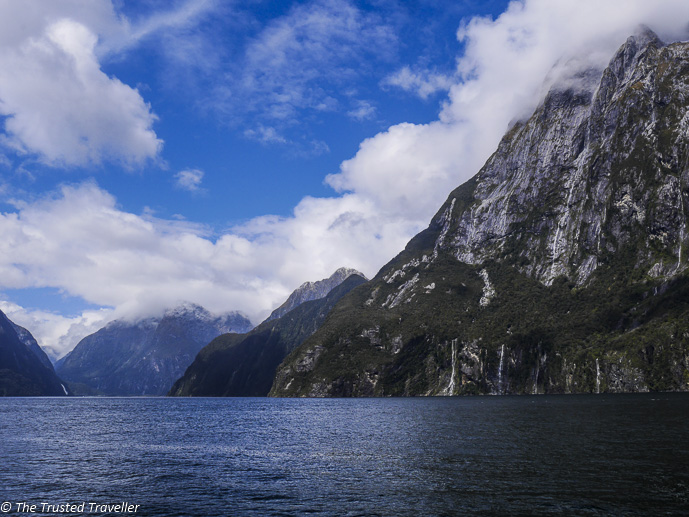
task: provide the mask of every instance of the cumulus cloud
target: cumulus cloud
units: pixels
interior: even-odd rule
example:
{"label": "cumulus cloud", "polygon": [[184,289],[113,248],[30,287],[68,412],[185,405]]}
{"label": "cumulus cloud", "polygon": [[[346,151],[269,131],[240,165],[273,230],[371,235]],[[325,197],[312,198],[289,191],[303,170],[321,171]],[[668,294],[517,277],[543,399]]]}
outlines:
{"label": "cumulus cloud", "polygon": [[374,205],[354,194],[328,199],[306,198],[295,208],[293,217],[281,218],[270,216],[256,218],[219,236],[213,236],[205,227],[176,220],[159,220],[148,214],[138,215],[119,210],[115,197],[90,182],[73,186],[65,186],[52,196],[29,203],[17,202],[15,213],[0,214],[0,281],[2,288],[47,287],[58,286],[65,292],[99,306],[115,308],[104,312],[87,311],[78,319],[14,309],[18,323],[26,322],[29,329],[38,333],[56,354],[64,353],[77,343],[71,340],[81,335],[91,322],[103,323],[113,318],[132,318],[155,314],[184,300],[193,300],[216,312],[240,309],[257,321],[285,299],[291,290],[305,280],[327,277],[340,265],[354,265],[370,275],[388,256],[389,250],[400,248],[410,231],[406,221],[378,220]]}
{"label": "cumulus cloud", "polygon": [[[214,7],[216,2],[209,0],[191,0],[133,23],[115,11],[111,0],[24,0],[20,2],[0,2],[0,113],[4,118],[2,144],[20,155],[30,155],[51,166],[86,166],[112,160],[132,168],[157,157],[163,144],[153,129],[156,117],[139,91],[104,73],[101,68],[102,59],[130,48],[153,34],[186,26]],[[184,45],[168,44],[179,55],[191,52]],[[197,52],[190,58],[198,62]]]}
{"label": "cumulus cloud", "polygon": [[[334,198],[303,198],[290,217],[261,216],[216,236],[207,229],[177,220],[159,220],[148,214],[132,214],[119,209],[115,199],[93,183],[67,186],[50,198],[16,204],[16,211],[0,215],[0,288],[56,287],[99,306],[114,307],[111,318],[160,310],[178,300],[193,300],[215,310],[243,309],[257,322],[302,282],[322,278],[341,265],[356,267],[370,277],[405,245],[409,238],[425,226],[451,190],[477,172],[513,119],[528,116],[544,95],[544,78],[556,63],[569,63],[579,55],[577,66],[601,68],[641,22],[647,24],[666,41],[686,38],[689,3],[677,0],[662,0],[652,3],[641,0],[531,0],[513,3],[498,19],[474,19],[462,24],[457,36],[465,42],[465,53],[459,56],[455,80],[437,120],[428,124],[398,124],[363,142],[355,156],[341,164],[340,171],[327,177],[326,182],[341,194]],[[285,54],[270,55],[271,41],[297,41],[293,26],[277,24],[257,46],[255,63],[270,63],[279,70]],[[275,106],[295,107],[307,97],[288,96],[282,102],[277,86]],[[255,73],[257,88],[274,88]],[[333,3],[322,3],[326,13],[335,8]],[[62,347],[58,338],[51,346]]]}
{"label": "cumulus cloud", "polygon": [[186,169],[175,174],[176,186],[181,189],[186,190],[193,193],[202,191],[201,184],[204,176],[204,172],[198,169]]}
{"label": "cumulus cloud", "polygon": [[61,357],[83,338],[97,331],[113,319],[114,310],[107,308],[83,312],[80,316],[69,317],[45,311],[27,310],[19,305],[10,302],[0,301],[0,309],[10,320],[19,325],[30,330],[32,334],[48,355],[56,359]]}
{"label": "cumulus cloud", "polygon": [[[112,9],[100,2],[85,10],[93,15],[89,17],[75,13],[80,2],[51,2],[46,14],[37,8],[47,4],[28,1],[20,5],[7,2],[0,4],[1,26],[14,25],[7,35],[0,39],[0,112],[4,117],[5,143],[20,153],[29,153],[51,165],[84,165],[109,160],[121,161],[128,165],[138,164],[157,156],[162,144],[152,128],[155,117],[137,90],[102,72],[96,52],[98,35],[91,27],[100,27],[107,33],[116,23]],[[55,4],[63,4],[61,13],[53,12]]]}

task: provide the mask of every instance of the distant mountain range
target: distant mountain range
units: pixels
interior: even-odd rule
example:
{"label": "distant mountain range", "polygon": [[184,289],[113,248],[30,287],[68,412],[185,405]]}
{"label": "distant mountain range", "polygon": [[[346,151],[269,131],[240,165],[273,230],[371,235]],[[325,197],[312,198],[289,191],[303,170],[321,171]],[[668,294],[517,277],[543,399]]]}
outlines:
{"label": "distant mountain range", "polygon": [[[25,360],[12,370],[28,375],[29,370],[47,370],[54,378],[52,387],[59,386],[61,391],[40,389],[25,382],[20,386],[19,377],[10,379],[15,386],[12,391],[7,387],[4,393],[45,394],[64,394],[71,391],[79,395],[108,395],[123,396],[162,395],[169,391],[174,381],[180,378],[203,347],[219,336],[208,349],[220,349],[228,342],[241,341],[240,345],[227,353],[233,358],[229,363],[220,361],[214,354],[210,367],[233,380],[223,386],[233,394],[266,395],[272,384],[275,369],[290,351],[318,328],[328,311],[343,294],[367,280],[353,269],[341,268],[328,278],[317,282],[305,282],[254,332],[246,334],[253,327],[249,319],[236,312],[215,316],[202,307],[188,303],[167,311],[160,317],[143,319],[134,322],[122,320],[113,321],[98,331],[82,339],[69,354],[57,362],[54,370],[47,356],[27,330],[6,320],[12,331],[12,347],[22,341],[23,358],[31,356],[31,365]],[[208,354],[204,352],[197,358],[195,365],[204,364]],[[60,381],[55,374],[56,369],[64,382]],[[290,315],[286,319],[276,314]],[[205,385],[198,389],[206,390]]]}
{"label": "distant mountain range", "polygon": [[182,377],[172,387],[169,394],[175,396],[266,396],[271,388],[277,367],[291,351],[317,330],[326,319],[333,306],[348,292],[366,282],[365,277],[354,270],[342,268],[327,280],[305,284],[294,292],[280,310],[289,306],[294,308],[274,318],[275,311],[267,320],[247,334],[225,334],[216,338],[201,351]]}
{"label": "distant mountain range", "polygon": [[63,396],[68,395],[68,390],[57,376],[49,360],[32,335],[25,329],[13,323],[0,310],[0,396]]}
{"label": "distant mountain range", "polygon": [[167,311],[162,317],[145,319],[134,323],[120,320],[111,322],[102,329],[82,339],[70,353],[56,364],[57,373],[68,383],[77,394],[106,395],[164,395],[175,380],[181,376],[202,347],[218,335],[229,332],[246,332],[252,328],[251,322],[237,311],[216,317],[200,306],[193,304],[185,304]]}

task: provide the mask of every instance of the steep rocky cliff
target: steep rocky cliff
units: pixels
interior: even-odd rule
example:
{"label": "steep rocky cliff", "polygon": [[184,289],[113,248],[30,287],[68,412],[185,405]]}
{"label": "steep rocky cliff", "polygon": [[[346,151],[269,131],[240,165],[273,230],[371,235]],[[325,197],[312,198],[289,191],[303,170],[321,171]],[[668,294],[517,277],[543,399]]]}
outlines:
{"label": "steep rocky cliff", "polygon": [[277,318],[267,320],[247,334],[225,334],[218,337],[201,350],[194,361],[168,393],[173,396],[266,396],[270,389],[278,366],[288,354],[321,326],[332,308],[343,296],[367,280],[361,275],[351,273],[340,277],[341,281],[322,297],[302,302],[292,310]]}
{"label": "steep rocky cliff", "polygon": [[559,79],[532,116],[510,128],[489,160],[476,176],[452,192],[429,226],[365,286],[344,298],[333,310],[326,324],[288,357],[278,370],[271,394],[279,396],[447,395],[469,393],[552,393],[689,389],[689,289],[686,224],[689,207],[689,43],[664,44],[647,29],[628,39],[603,71],[577,70]]}
{"label": "steep rocky cliff", "polygon": [[199,351],[214,338],[226,332],[245,332],[252,328],[250,321],[239,313],[230,313],[216,317],[198,305],[185,304],[166,312],[161,318],[150,318],[134,323],[123,321],[115,321],[79,342],[72,352],[56,365],[57,372],[79,394],[134,395],[164,395],[176,379],[181,376]]}
{"label": "steep rocky cliff", "polygon": [[[4,314],[0,311],[0,396],[63,396],[68,395],[68,391],[57,376],[50,363],[44,364],[31,345],[35,341],[29,332],[10,321]],[[23,331],[21,340],[16,329]]]}

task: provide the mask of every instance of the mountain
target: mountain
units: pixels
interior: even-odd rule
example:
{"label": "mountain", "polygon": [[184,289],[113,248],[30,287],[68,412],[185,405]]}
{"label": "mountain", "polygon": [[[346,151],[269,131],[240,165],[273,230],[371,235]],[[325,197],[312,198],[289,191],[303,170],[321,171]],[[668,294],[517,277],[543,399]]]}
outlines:
{"label": "mountain", "polygon": [[[215,339],[201,351],[182,377],[173,386],[168,395],[175,396],[266,396],[270,390],[277,367],[291,351],[319,328],[336,302],[353,289],[366,282],[365,277],[356,273],[338,274],[343,281],[323,297],[303,302],[279,318],[268,319],[247,334],[225,334]],[[334,275],[327,280],[310,284],[324,286],[323,282],[333,279]],[[289,300],[298,299],[292,295]]]}
{"label": "mountain", "polygon": [[271,396],[359,396],[601,392],[622,392],[689,389],[689,292],[687,222],[689,200],[689,43],[664,44],[647,29],[626,41],[603,71],[580,70],[558,80],[529,120],[514,123],[479,173],[451,193],[426,230],[418,235],[366,285],[343,298],[320,329],[287,357],[277,372]]}
{"label": "mountain", "polygon": [[268,321],[279,318],[298,306],[304,302],[323,298],[335,287],[339,285],[351,275],[357,275],[366,278],[363,274],[356,270],[351,268],[342,267],[335,271],[329,278],[320,280],[315,282],[306,282],[296,289],[281,306],[274,310],[267,319]]}
{"label": "mountain", "polygon": [[248,319],[236,312],[216,317],[200,306],[192,304],[185,304],[166,312],[162,317],[145,319],[135,323],[119,320],[110,323],[105,327],[81,340],[70,354],[56,364],[56,368],[61,377],[70,383],[70,387],[79,394],[134,395],[164,395],[194,359],[199,350],[217,336],[227,332],[247,332],[252,326]]}
{"label": "mountain", "polygon": [[[69,393],[56,375],[50,362],[46,366],[32,348],[23,342],[15,329],[15,325],[0,311],[0,396],[64,396]],[[35,342],[30,333],[23,328],[19,327],[23,331],[22,336],[26,341],[29,337]]]}
{"label": "mountain", "polygon": [[39,360],[43,365],[52,370],[54,369],[52,362],[33,336],[28,330],[12,322],[11,323],[19,339]]}

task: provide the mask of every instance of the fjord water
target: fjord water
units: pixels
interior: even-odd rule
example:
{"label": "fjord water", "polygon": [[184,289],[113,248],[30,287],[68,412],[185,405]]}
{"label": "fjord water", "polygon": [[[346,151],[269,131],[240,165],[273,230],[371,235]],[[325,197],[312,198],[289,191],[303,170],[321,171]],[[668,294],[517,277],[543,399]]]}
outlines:
{"label": "fjord water", "polygon": [[604,395],[380,399],[0,398],[0,497],[1,501],[58,504],[87,502],[140,504],[138,515],[564,515],[680,515],[689,509],[689,396],[685,394],[646,394],[638,395]]}

